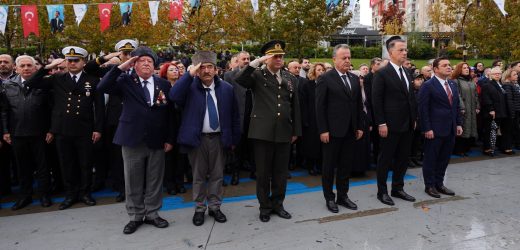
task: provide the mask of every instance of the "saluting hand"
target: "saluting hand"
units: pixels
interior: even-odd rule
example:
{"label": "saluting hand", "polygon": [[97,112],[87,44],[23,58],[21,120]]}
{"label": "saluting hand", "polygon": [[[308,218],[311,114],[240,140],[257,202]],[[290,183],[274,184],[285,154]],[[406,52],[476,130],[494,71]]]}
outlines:
{"label": "saluting hand", "polygon": [[52,69],[54,68],[63,62],[66,59],[60,58],[53,60],[51,63],[45,66],[45,69]]}
{"label": "saluting hand", "polygon": [[128,70],[132,67],[133,67],[138,58],[139,57],[135,56],[131,58],[127,61],[119,65],[118,68],[123,71],[127,71]]}
{"label": "saluting hand", "polygon": [[120,52],[113,52],[109,54],[104,56],[103,59],[107,61],[114,57],[116,57],[120,55],[122,53]]}
{"label": "saluting hand", "polygon": [[198,65],[192,65],[189,69],[189,74],[193,77],[195,77],[196,76],[201,65],[201,63],[196,64]]}

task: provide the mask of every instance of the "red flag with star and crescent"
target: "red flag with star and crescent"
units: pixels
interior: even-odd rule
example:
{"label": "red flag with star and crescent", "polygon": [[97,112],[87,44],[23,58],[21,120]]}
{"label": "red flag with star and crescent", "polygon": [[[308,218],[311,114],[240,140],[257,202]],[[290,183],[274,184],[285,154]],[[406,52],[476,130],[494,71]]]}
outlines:
{"label": "red flag with star and crescent", "polygon": [[24,37],[28,37],[31,33],[33,33],[37,36],[39,36],[38,19],[38,14],[36,5],[22,5],[21,7],[22,23],[23,27]]}
{"label": "red flag with star and crescent", "polygon": [[98,6],[100,22],[100,28],[101,32],[105,31],[110,25],[110,21],[111,13],[112,3],[99,3]]}
{"label": "red flag with star and crescent", "polygon": [[169,17],[170,21],[176,20],[181,21],[182,21],[183,4],[183,0],[175,0],[170,3],[170,10]]}

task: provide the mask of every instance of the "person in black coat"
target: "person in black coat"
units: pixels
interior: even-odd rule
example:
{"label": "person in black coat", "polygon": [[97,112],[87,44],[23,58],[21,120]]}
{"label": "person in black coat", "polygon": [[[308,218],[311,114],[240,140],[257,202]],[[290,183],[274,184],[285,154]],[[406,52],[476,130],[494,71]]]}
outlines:
{"label": "person in black coat", "polygon": [[309,70],[308,76],[309,80],[302,84],[300,84],[301,88],[301,97],[300,104],[301,102],[302,128],[302,139],[303,153],[305,157],[305,164],[309,174],[314,176],[321,172],[322,168],[322,148],[317,126],[316,113],[315,91],[317,78],[319,78],[325,71],[325,67],[323,63],[314,63]]}
{"label": "person in black coat", "polygon": [[413,132],[416,126],[417,110],[417,103],[413,89],[413,82],[411,76],[408,75],[402,66],[407,57],[407,46],[406,41],[402,40],[399,36],[394,36],[386,41],[386,46],[389,52],[390,58],[388,65],[376,72],[374,76],[372,90],[372,102],[374,113],[375,125],[379,132],[380,137],[380,150],[378,158],[377,171],[378,191],[377,198],[383,203],[389,205],[394,205],[393,201],[388,194],[387,183],[388,173],[392,167],[393,172],[392,179],[392,196],[411,202],[415,201],[415,198],[409,195],[403,190],[404,184],[404,177],[406,173],[410,151]]}
{"label": "person in black coat", "polygon": [[363,109],[361,113],[362,128],[364,136],[360,139],[355,142],[354,153],[355,157],[352,166],[351,172],[351,176],[358,177],[365,176],[365,172],[370,168],[370,156],[371,150],[370,146],[371,140],[372,121],[370,113],[371,113],[370,106],[368,103],[368,98],[365,90],[364,81],[364,77],[360,74],[359,79],[363,103]]}
{"label": "person in black coat", "polygon": [[3,139],[12,146],[18,168],[18,175],[20,182],[20,197],[12,207],[12,210],[18,210],[32,203],[33,185],[33,174],[35,174],[38,184],[38,189],[42,207],[48,207],[52,205],[50,197],[50,172],[47,166],[45,150],[45,144],[52,140],[52,136],[48,134],[50,123],[50,109],[49,100],[50,96],[48,90],[36,89],[29,89],[24,83],[36,70],[34,58],[24,55],[16,58],[16,65],[19,75],[3,83],[0,90],[1,108],[1,114],[3,131]]}
{"label": "person in black coat", "polygon": [[505,89],[508,94],[512,99],[512,110],[514,113],[514,117],[512,123],[513,144],[516,148],[520,148],[520,90],[520,86],[518,83],[518,72],[512,66],[511,69],[506,70],[502,76],[502,81],[504,84]]}
{"label": "person in black coat", "polygon": [[93,150],[93,144],[100,140],[104,119],[104,96],[95,90],[100,78],[83,72],[87,51],[78,47],[71,46],[64,48],[62,52],[66,56],[68,72],[46,76],[51,68],[61,63],[64,59],[57,59],[50,64],[42,68],[24,83],[30,88],[43,89],[54,89],[54,106],[52,111],[51,126],[50,131],[55,137],[66,193],[65,199],[58,208],[62,210],[70,207],[79,200],[90,206],[95,205],[96,201],[91,196]]}
{"label": "person in black coat", "polygon": [[501,79],[501,83],[503,88],[505,92],[505,96],[507,111],[507,117],[502,120],[502,124],[501,131],[502,132],[501,141],[502,151],[506,154],[514,154],[514,151],[512,150],[514,135],[514,129],[518,126],[515,126],[515,121],[517,121],[517,115],[520,110],[520,89],[514,83],[518,77],[517,73],[511,69],[507,69],[503,74]]}
{"label": "person in black coat", "polygon": [[484,154],[491,156],[495,154],[494,150],[491,146],[491,140],[490,133],[492,128],[490,123],[494,120],[499,127],[502,135],[502,139],[500,145],[501,149],[506,153],[512,154],[511,146],[511,134],[511,121],[507,122],[509,118],[510,114],[506,97],[506,91],[504,90],[500,81],[502,72],[501,68],[493,68],[490,74],[491,80],[482,87],[482,104],[481,106],[482,110],[483,136],[483,140]]}
{"label": "person in black coat", "polygon": [[[347,194],[349,189],[349,178],[353,160],[355,156],[353,152],[355,141],[360,139],[363,135],[361,114],[363,111],[362,95],[358,77],[352,73],[348,72],[351,65],[350,60],[350,48],[344,44],[340,44],[335,47],[333,53],[334,65],[335,69],[327,72],[318,78],[317,82],[315,98],[316,104],[316,115],[318,131],[322,143],[323,155],[322,185],[327,207],[330,212],[334,213],[338,212],[338,205],[342,205],[349,209],[356,210],[358,206],[348,198]],[[334,168],[337,168],[336,177],[337,201],[333,192],[334,176]]]}
{"label": "person in black coat", "polygon": [[[369,72],[364,78],[363,86],[365,93],[366,97],[367,109],[369,110],[368,117],[371,122],[370,126],[374,127],[374,114],[372,106],[372,87],[373,79],[375,72],[379,70],[383,61],[381,58],[376,57],[371,59],[369,70]],[[370,139],[372,146],[372,157],[373,157],[372,161],[377,164],[377,158],[379,151],[379,137],[377,128],[370,131]]]}

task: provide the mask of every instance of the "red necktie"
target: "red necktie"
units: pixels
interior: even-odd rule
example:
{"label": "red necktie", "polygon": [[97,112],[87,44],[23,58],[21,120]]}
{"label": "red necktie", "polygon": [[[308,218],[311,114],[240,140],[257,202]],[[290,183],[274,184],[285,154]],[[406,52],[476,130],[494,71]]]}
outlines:
{"label": "red necktie", "polygon": [[453,99],[451,90],[449,86],[448,81],[445,81],[444,86],[445,84],[445,90],[446,90],[450,105],[452,105]]}

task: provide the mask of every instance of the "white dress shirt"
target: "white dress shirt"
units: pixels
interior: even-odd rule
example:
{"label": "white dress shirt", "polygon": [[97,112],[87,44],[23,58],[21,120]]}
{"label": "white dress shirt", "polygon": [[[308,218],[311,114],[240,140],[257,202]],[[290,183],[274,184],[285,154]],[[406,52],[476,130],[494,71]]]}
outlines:
{"label": "white dress shirt", "polygon": [[70,75],[72,79],[74,79],[74,75],[76,75],[76,84],[78,80],[79,82],[80,76],[81,78],[82,71],[78,72],[80,73],[74,74],[69,72]]}
{"label": "white dress shirt", "polygon": [[150,94],[150,97],[151,101],[150,105],[153,106],[154,98],[154,83],[153,76],[151,76],[151,77],[147,79],[142,79],[144,78],[139,77],[141,83],[141,87],[144,87],[144,85],[143,81],[147,80],[145,81],[149,82],[147,84],[147,88]]}
{"label": "white dress shirt", "polygon": [[401,66],[399,66],[395,64],[390,61],[391,66],[392,65],[396,72],[399,78],[401,78],[400,72],[399,70],[401,67],[403,74],[407,87],[406,89],[409,90],[410,83],[408,81],[407,75],[405,69]]}

